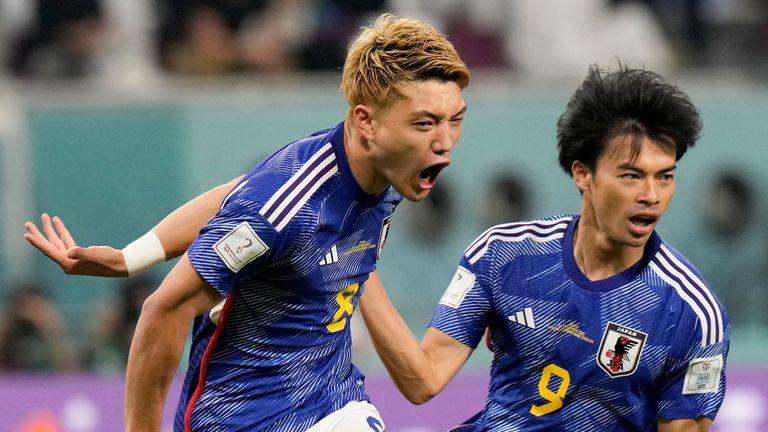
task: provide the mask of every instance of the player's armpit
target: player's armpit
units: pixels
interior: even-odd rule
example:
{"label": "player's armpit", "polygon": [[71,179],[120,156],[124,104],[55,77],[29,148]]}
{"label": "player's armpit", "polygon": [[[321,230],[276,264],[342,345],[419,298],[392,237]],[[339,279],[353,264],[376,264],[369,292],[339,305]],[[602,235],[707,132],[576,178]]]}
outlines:
{"label": "player's armpit", "polygon": [[682,419],[668,420],[660,419],[658,422],[658,432],[704,432],[708,431],[712,423],[712,419],[705,417],[699,417],[695,419]]}

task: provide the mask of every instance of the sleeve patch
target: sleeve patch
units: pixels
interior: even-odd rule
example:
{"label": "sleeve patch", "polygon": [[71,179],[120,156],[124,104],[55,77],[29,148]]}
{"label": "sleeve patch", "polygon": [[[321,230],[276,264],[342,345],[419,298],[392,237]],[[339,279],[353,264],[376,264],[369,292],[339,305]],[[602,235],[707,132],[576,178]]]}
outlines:
{"label": "sleeve patch", "polygon": [[441,298],[439,303],[456,309],[460,306],[469,290],[473,287],[476,279],[476,276],[468,270],[460,266],[457,270],[444,294]]}
{"label": "sleeve patch", "polygon": [[269,248],[259,237],[253,230],[247,222],[243,222],[214,244],[213,247],[218,256],[222,259],[229,269],[236,273],[249,263],[266,252]]}
{"label": "sleeve patch", "polygon": [[706,358],[695,358],[690,361],[685,377],[682,394],[717,393],[720,386],[721,372],[723,365],[723,359],[721,354],[717,356]]}

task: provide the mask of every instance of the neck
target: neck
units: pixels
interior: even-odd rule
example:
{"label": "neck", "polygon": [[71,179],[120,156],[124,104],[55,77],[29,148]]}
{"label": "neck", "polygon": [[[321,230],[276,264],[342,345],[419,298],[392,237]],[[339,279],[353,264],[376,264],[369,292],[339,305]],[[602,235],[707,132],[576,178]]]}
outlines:
{"label": "neck", "polygon": [[354,127],[348,118],[344,125],[344,135],[343,137],[345,153],[353,176],[362,189],[367,193],[371,195],[378,195],[386,189],[389,184],[377,181],[377,173],[375,163],[370,150],[370,144]]}
{"label": "neck", "polygon": [[598,222],[588,215],[582,214],[574,231],[574,243],[573,248],[574,258],[579,268],[585,276],[592,281],[601,280],[615,275],[627,269],[642,259],[645,247],[633,247],[613,241],[605,232],[601,230]]}

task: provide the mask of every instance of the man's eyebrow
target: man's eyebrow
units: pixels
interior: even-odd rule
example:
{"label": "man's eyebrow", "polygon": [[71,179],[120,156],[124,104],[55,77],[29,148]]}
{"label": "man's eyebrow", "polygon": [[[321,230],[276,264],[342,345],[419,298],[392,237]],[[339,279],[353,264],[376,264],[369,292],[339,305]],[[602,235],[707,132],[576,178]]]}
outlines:
{"label": "man's eyebrow", "polygon": [[[433,112],[425,110],[422,110],[413,112],[411,116],[414,118],[423,117],[427,117],[439,122],[441,120],[445,117],[436,114]],[[451,116],[452,119],[456,117],[464,114],[467,110],[467,106],[465,104],[457,113]]]}
{"label": "man's eyebrow", "polygon": [[467,105],[464,105],[453,117],[459,116],[465,114],[468,108]]}
{"label": "man's eyebrow", "polygon": [[[619,169],[635,171],[641,173],[645,173],[645,170],[630,163],[622,163],[617,168]],[[663,174],[668,172],[673,171],[677,168],[675,163],[670,166],[662,169],[658,171],[659,174]]]}

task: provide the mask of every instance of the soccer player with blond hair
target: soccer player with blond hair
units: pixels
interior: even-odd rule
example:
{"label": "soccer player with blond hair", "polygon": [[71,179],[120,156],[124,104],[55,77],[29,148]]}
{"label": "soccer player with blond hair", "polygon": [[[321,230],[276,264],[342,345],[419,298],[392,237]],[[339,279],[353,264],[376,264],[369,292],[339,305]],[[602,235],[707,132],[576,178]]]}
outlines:
{"label": "soccer player with blond hair", "polygon": [[78,248],[61,220],[43,215],[43,232],[27,222],[27,239],[69,273],[116,276],[132,275],[155,263],[185,253],[144,306],[130,350],[126,381],[126,431],[159,431],[164,400],[180,358],[190,323],[194,322],[189,364],[175,421],[175,431],[250,430],[283,432],[382,431],[385,425],[365,392],[364,376],[351,362],[350,318],[381,252],[392,214],[402,197],[415,202],[428,196],[460,136],[466,106],[461,93],[470,80],[470,72],[446,37],[422,21],[397,18],[384,14],[352,42],[342,74],[341,89],[349,105],[345,121],[280,148],[240,178],[200,196],[167,217],[151,231],[121,251],[106,247]]}

